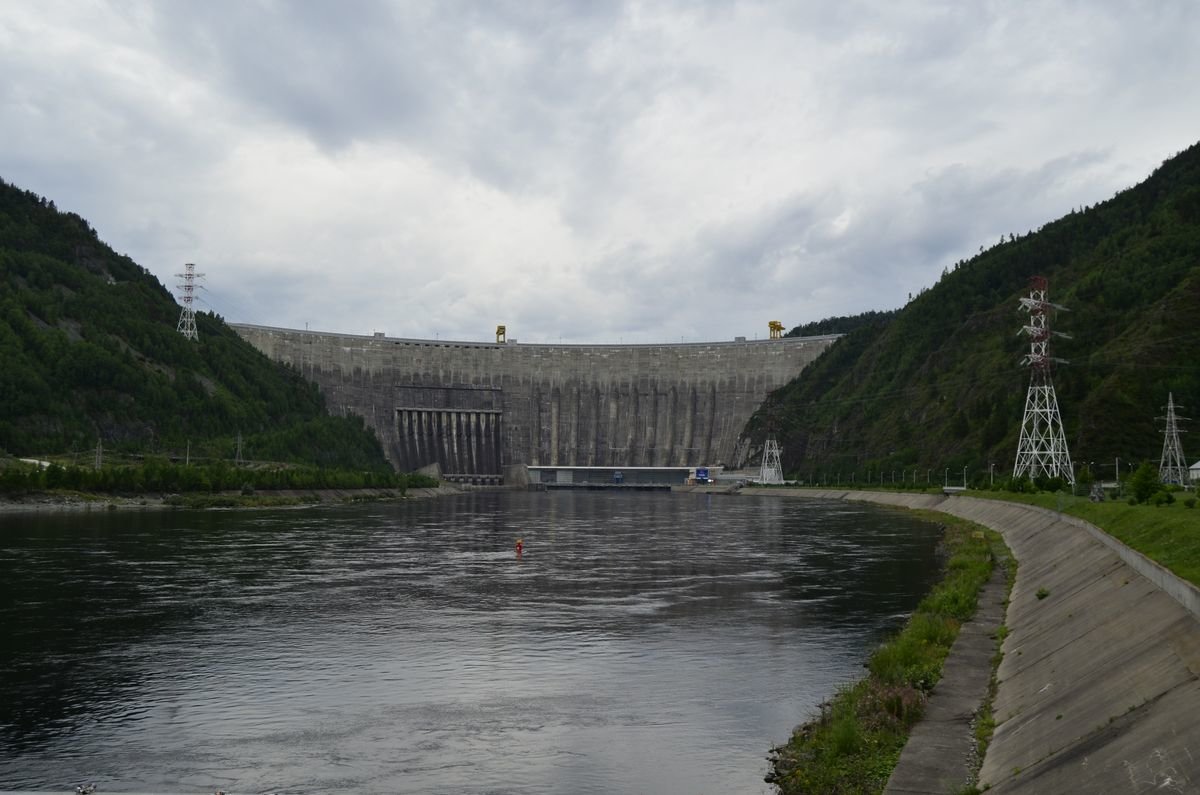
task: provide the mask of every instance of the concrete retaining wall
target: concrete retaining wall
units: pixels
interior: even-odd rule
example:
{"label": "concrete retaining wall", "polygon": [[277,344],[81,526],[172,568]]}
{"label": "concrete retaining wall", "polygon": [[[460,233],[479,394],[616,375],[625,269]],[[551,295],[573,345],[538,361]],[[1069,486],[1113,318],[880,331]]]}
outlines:
{"label": "concrete retaining wall", "polygon": [[981,784],[990,785],[989,793],[1087,793],[1200,792],[1200,624],[1194,611],[1200,599],[1197,589],[1084,521],[1032,506],[958,496],[889,494],[866,492],[796,490],[799,496],[853,499],[936,510],[970,520],[1001,532],[1020,565],[1005,619],[1008,629],[994,710],[998,725],[981,770]]}
{"label": "concrete retaining wall", "polygon": [[376,431],[391,462],[404,472],[438,462],[445,473],[500,472],[513,465],[616,466],[688,466],[736,463],[745,450],[739,446],[742,427],[770,392],[794,378],[836,339],[836,335],[739,342],[666,345],[532,345],[395,339],[381,336],[340,335],[234,324],[236,332],[269,357],[291,365],[320,386],[332,411],[359,414]]}

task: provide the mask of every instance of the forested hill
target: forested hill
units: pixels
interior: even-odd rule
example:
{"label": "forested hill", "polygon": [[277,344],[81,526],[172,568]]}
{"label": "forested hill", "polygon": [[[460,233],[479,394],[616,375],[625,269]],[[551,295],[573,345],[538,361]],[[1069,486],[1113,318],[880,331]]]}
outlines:
{"label": "forested hill", "polygon": [[[783,388],[750,420],[749,432],[759,444],[771,427],[783,446],[784,470],[803,475],[844,473],[912,468],[985,473],[994,461],[998,475],[1011,473],[1030,373],[1019,362],[1030,346],[1019,330],[1028,319],[1018,306],[1034,275],[1049,279],[1048,299],[1069,309],[1052,317],[1052,327],[1073,336],[1053,342],[1052,354],[1070,361],[1053,373],[1072,459],[1079,469],[1095,461],[1095,477],[1111,478],[1117,461],[1158,460],[1163,442],[1161,420],[1169,394],[1200,418],[1200,143],[1164,163],[1146,181],[1098,205],[1072,213],[1031,233],[1009,237],[952,269],[893,316],[879,314],[841,338],[797,380]],[[1189,464],[1200,458],[1200,423],[1181,439]]]}
{"label": "forested hill", "polygon": [[93,450],[99,440],[107,450],[131,453],[182,454],[190,443],[192,457],[233,458],[240,432],[245,457],[335,467],[375,470],[388,467],[377,440],[358,418],[328,417],[321,394],[297,373],[273,363],[243,341],[213,313],[197,313],[199,341],[189,341],[175,331],[180,311],[170,292],[145,269],[111,250],[79,215],[57,211],[53,202],[0,181],[0,422],[0,449],[19,456]]}
{"label": "forested hill", "polygon": [[897,314],[898,310],[887,311],[868,311],[857,315],[828,317],[821,320],[808,322],[797,326],[790,330],[785,336],[790,337],[798,337],[837,334],[847,334],[863,326],[880,324],[888,322]]}

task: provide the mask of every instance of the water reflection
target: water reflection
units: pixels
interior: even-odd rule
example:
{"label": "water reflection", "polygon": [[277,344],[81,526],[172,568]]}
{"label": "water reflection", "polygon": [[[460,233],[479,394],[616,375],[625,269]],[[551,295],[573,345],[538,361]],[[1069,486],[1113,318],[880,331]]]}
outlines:
{"label": "water reflection", "polygon": [[[857,676],[867,648],[912,607],[930,583],[936,532],[902,514],[862,506],[755,498],[553,492],[475,495],[409,504],[239,513],[104,513],[0,518],[0,614],[7,637],[0,668],[0,788],[59,788],[85,778],[100,780],[104,791],[196,789],[377,792],[760,792],[765,752],[841,682]],[[527,544],[521,559],[512,550],[517,536]]]}

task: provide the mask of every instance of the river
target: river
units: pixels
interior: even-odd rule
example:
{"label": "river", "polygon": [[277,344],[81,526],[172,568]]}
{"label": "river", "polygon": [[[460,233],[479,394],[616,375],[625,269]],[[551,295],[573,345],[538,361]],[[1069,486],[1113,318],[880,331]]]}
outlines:
{"label": "river", "polygon": [[936,578],[937,528],[903,513],[866,505],[765,497],[581,492],[490,492],[411,502],[261,511],[131,511],[0,515],[0,789],[65,790],[91,780],[104,792],[612,793],[761,793],[767,752],[842,684],[859,677],[870,649],[903,621]]}

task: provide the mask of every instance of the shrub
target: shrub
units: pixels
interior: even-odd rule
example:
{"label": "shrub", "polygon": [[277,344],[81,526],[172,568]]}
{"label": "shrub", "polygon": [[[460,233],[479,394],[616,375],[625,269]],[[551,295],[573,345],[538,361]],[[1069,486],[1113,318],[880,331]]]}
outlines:
{"label": "shrub", "polygon": [[1133,495],[1139,503],[1144,503],[1151,499],[1161,488],[1157,470],[1148,462],[1143,462],[1134,473],[1130,479],[1130,485]]}
{"label": "shrub", "polygon": [[912,620],[910,630],[920,643],[950,646],[958,635],[959,623],[953,617],[935,615],[927,613],[917,613]]}
{"label": "shrub", "polygon": [[926,701],[926,695],[914,688],[902,685],[885,685],[873,680],[868,680],[862,690],[857,711],[860,718],[860,725],[867,734],[880,730],[893,731],[910,729],[920,718]]}
{"label": "shrub", "polygon": [[840,756],[848,756],[857,752],[862,745],[862,734],[857,716],[850,710],[845,710],[835,715],[830,730],[830,742],[833,752]]}
{"label": "shrub", "polygon": [[1065,484],[1061,477],[1054,477],[1038,476],[1033,481],[1038,491],[1051,492],[1056,492],[1062,490]]}

